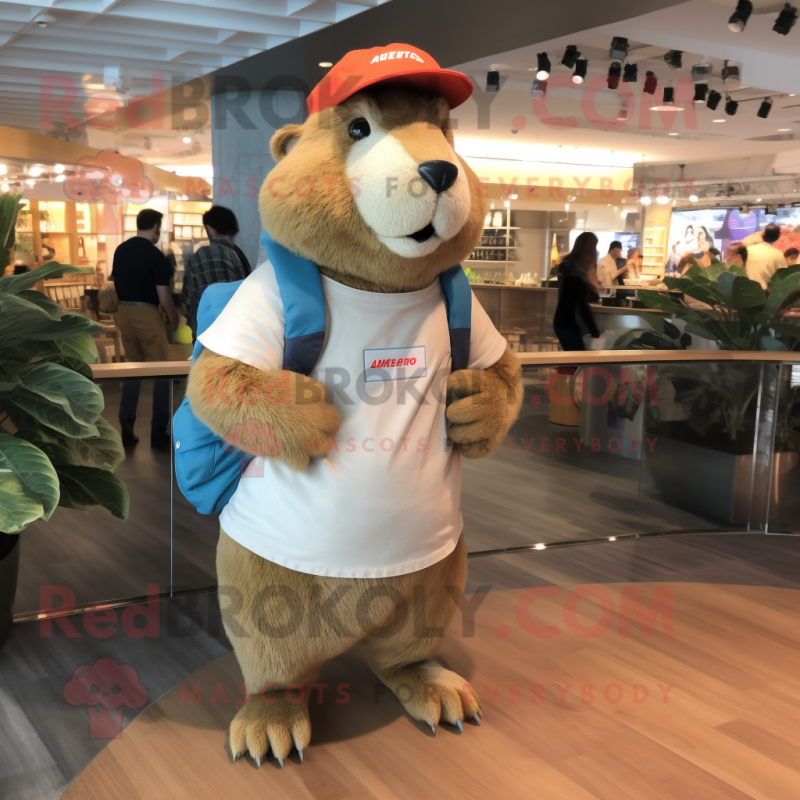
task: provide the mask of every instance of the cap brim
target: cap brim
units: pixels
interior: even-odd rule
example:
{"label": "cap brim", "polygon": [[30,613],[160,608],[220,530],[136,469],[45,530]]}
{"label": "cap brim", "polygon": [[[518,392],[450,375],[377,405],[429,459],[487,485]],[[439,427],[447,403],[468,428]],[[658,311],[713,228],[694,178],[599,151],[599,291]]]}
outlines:
{"label": "cap brim", "polygon": [[389,76],[377,77],[373,80],[361,83],[350,93],[348,97],[366,88],[377,85],[388,85],[409,86],[440,95],[447,101],[450,109],[454,109],[466,101],[472,94],[474,87],[472,81],[465,75],[456,71],[450,70],[436,69],[438,70],[411,70],[393,74]]}

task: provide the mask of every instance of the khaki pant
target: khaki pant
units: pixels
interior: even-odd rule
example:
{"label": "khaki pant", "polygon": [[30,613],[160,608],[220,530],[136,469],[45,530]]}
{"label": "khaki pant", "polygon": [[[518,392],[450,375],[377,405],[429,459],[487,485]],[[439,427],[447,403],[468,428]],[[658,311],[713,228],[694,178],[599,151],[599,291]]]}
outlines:
{"label": "khaki pant", "polygon": [[120,305],[115,316],[116,322],[121,334],[126,360],[131,362],[154,361],[169,361],[168,344],[165,327],[159,311],[155,307],[133,305]]}

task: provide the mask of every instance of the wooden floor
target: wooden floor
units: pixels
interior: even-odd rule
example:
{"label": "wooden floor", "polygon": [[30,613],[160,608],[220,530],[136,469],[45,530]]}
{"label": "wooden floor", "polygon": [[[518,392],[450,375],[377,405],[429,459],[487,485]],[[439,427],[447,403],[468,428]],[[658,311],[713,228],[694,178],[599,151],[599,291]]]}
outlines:
{"label": "wooden floor", "polygon": [[[329,687],[321,703],[312,700],[313,741],[301,766],[293,754],[282,771],[271,758],[258,770],[244,759],[231,766],[224,751],[225,727],[236,711],[240,676],[233,654],[223,656],[186,679],[187,687],[198,685],[202,703],[182,701],[180,684],[140,715],[86,767],[62,796],[68,800],[172,800],[216,798],[302,798],[332,800],[379,798],[487,798],[557,800],[795,800],[800,794],[800,692],[797,687],[799,592],[795,589],[677,583],[639,583],[634,586],[645,609],[659,596],[672,614],[662,613],[648,632],[634,619],[626,636],[623,596],[631,584],[595,585],[596,600],[584,599],[570,612],[570,586],[528,604],[521,589],[488,593],[475,614],[474,636],[457,615],[441,659],[473,683],[482,699],[485,717],[482,726],[466,725],[463,734],[441,725],[435,738],[405,716],[396,700],[379,689],[355,652],[329,663],[320,681]],[[550,637],[534,636],[523,628],[526,618],[557,631]],[[338,704],[333,687],[349,683],[350,703]]]}

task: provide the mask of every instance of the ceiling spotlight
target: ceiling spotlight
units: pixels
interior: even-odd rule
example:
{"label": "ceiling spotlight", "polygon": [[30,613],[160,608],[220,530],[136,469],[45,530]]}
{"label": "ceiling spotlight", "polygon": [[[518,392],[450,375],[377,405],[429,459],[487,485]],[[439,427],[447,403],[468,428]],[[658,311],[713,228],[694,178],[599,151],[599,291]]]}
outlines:
{"label": "ceiling spotlight", "polygon": [[572,82],[579,85],[584,83],[586,77],[588,66],[588,61],[585,59],[579,59],[576,63],[574,72],[572,76]]}
{"label": "ceiling spotlight", "polygon": [[643,92],[649,94],[654,95],[656,91],[658,83],[656,74],[651,71],[647,71],[646,74],[643,88]]}
{"label": "ceiling spotlight", "polygon": [[550,75],[551,67],[551,62],[546,52],[537,53],[537,61],[538,63],[536,75],[536,79],[540,81],[546,81]]}
{"label": "ceiling spotlight", "polygon": [[56,17],[50,14],[41,14],[36,21],[36,25],[41,28],[46,28],[49,24],[54,23],[58,20]]}
{"label": "ceiling spotlight", "polygon": [[669,106],[674,105],[674,87],[665,87],[663,93],[663,105]]}
{"label": "ceiling spotlight", "polygon": [[629,43],[627,37],[617,37],[613,37],[609,52],[609,58],[616,60],[624,60],[628,54]]}
{"label": "ceiling spotlight", "polygon": [[671,136],[679,136],[679,132],[669,132],[668,135]]}
{"label": "ceiling spotlight", "polygon": [[10,188],[8,183],[3,183],[1,187],[0,185],[0,189],[4,192],[8,192]]}
{"label": "ceiling spotlight", "polygon": [[619,84],[622,72],[622,65],[618,62],[612,62],[608,69],[607,82],[609,89],[617,89]]}
{"label": "ceiling spotlight", "polygon": [[638,83],[638,66],[635,64],[625,64],[623,72],[623,76],[622,80],[626,83]]}
{"label": "ceiling spotlight", "polygon": [[724,84],[727,85],[735,83],[739,83],[741,78],[740,73],[740,68],[737,66],[729,66],[727,59],[721,72],[721,76]]}
{"label": "ceiling spotlight", "polygon": [[319,67],[324,68],[329,68],[333,66],[333,63],[328,61],[323,61],[318,63]]}
{"label": "ceiling spotlight", "polygon": [[576,46],[574,45],[567,45],[564,55],[560,63],[569,69],[573,69],[581,55]]}
{"label": "ceiling spotlight", "polygon": [[182,142],[185,144],[189,144],[192,142],[192,138],[189,136],[186,136],[182,137]]}
{"label": "ceiling spotlight", "polygon": [[773,103],[772,98],[765,98],[762,102],[757,112],[757,116],[760,118],[765,119],[769,116]]}
{"label": "ceiling spotlight", "polygon": [[704,83],[696,83],[694,89],[694,98],[693,102],[696,104],[702,104],[706,102],[706,97],[708,89],[708,85]]}
{"label": "ceiling spotlight", "polygon": [[698,196],[694,194],[693,194],[689,196],[689,201],[693,203],[694,203],[698,201]]}
{"label": "ceiling spotlight", "polygon": [[0,175],[4,175],[7,174],[7,168],[5,164],[1,163],[0,164]]}
{"label": "ceiling spotlight", "polygon": [[655,201],[659,204],[667,204],[669,201],[669,197],[666,195],[658,195]]}
{"label": "ceiling spotlight", "polygon": [[[707,107],[711,110],[716,110],[719,105],[721,101],[722,97],[721,93],[715,90],[710,90],[707,95],[706,102]],[[695,96],[697,93],[697,87],[695,87]]]}
{"label": "ceiling spotlight", "polygon": [[66,180],[66,176],[62,174],[56,176],[55,181],[55,182],[60,183],[64,182]]}
{"label": "ceiling spotlight", "polygon": [[486,91],[489,92],[498,92],[500,83],[500,73],[496,70],[492,69],[487,72]]}
{"label": "ceiling spotlight", "polygon": [[737,113],[739,102],[728,97],[726,101],[725,108],[725,113],[729,116],[733,116]]}
{"label": "ceiling spotlight", "polygon": [[84,88],[91,91],[103,91],[107,87],[102,83],[84,83]]}
{"label": "ceiling spotlight", "polygon": [[786,3],[777,18],[772,30],[782,35],[786,36],[794,26],[797,20],[798,13],[796,8]]}
{"label": "ceiling spotlight", "polygon": [[791,130],[791,128],[781,128],[776,130],[778,130],[778,132],[790,132]]}
{"label": "ceiling spotlight", "polygon": [[743,31],[753,11],[753,3],[749,0],[738,0],[736,9],[729,19],[728,24],[729,30],[735,33],[739,33]]}
{"label": "ceiling spotlight", "polygon": [[648,196],[644,196],[640,198],[640,203],[643,205],[647,205],[651,204],[651,198]]}
{"label": "ceiling spotlight", "polygon": [[56,164],[54,167],[54,172],[57,174],[62,174],[65,170],[65,168],[63,164]]}
{"label": "ceiling spotlight", "polygon": [[41,166],[36,165],[29,170],[30,175],[35,178],[41,176],[43,170]]}
{"label": "ceiling spotlight", "polygon": [[694,83],[707,83],[708,78],[712,72],[712,68],[711,64],[705,63],[704,61],[692,66],[691,71],[691,76]]}
{"label": "ceiling spotlight", "polygon": [[727,121],[723,118],[717,118],[712,120],[713,123],[723,123]]}
{"label": "ceiling spotlight", "polygon": [[664,60],[669,67],[673,69],[680,69],[682,66],[682,51],[676,50],[671,50],[664,55]]}
{"label": "ceiling spotlight", "polygon": [[534,99],[543,99],[546,95],[548,85],[546,80],[542,81],[538,80],[534,80],[531,90],[531,97]]}
{"label": "ceiling spotlight", "polygon": [[25,181],[27,185],[31,187],[35,186],[35,180],[31,179],[28,179]]}

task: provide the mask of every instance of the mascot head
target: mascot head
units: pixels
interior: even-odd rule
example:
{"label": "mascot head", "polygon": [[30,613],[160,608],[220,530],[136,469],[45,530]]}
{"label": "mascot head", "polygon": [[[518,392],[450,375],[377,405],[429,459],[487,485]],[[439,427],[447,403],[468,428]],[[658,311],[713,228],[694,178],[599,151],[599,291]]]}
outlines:
{"label": "mascot head", "polygon": [[271,237],[288,249],[317,263],[329,277],[372,291],[409,291],[429,285],[441,272],[465,259],[480,237],[485,215],[478,177],[455,152],[449,111],[469,98],[473,84],[464,74],[442,69],[427,53],[404,44],[349,52],[308,95],[309,118],[301,125],[288,125],[277,131],[271,140],[271,152],[277,163],[261,187],[259,202],[263,224]]}

